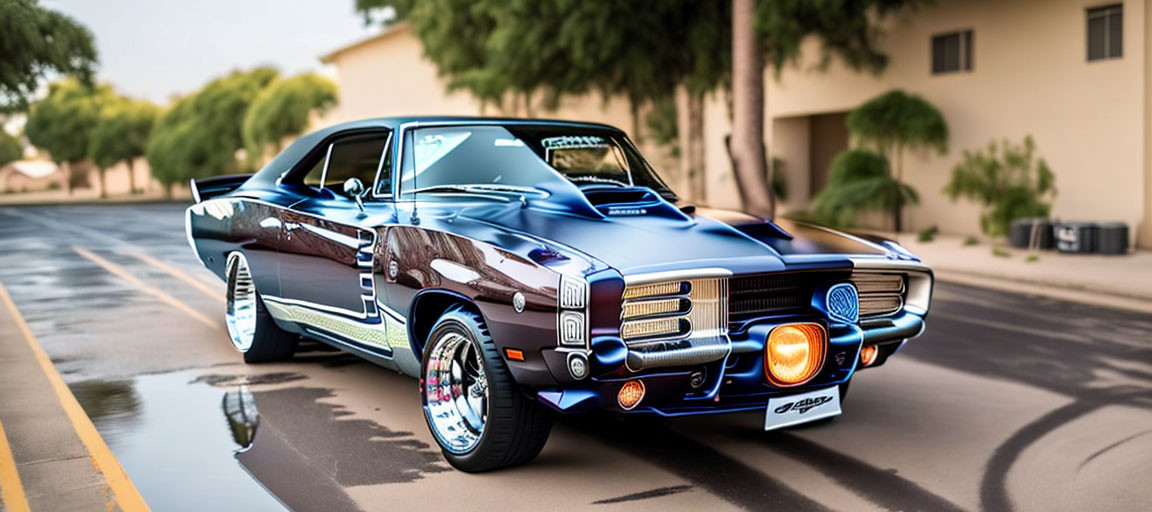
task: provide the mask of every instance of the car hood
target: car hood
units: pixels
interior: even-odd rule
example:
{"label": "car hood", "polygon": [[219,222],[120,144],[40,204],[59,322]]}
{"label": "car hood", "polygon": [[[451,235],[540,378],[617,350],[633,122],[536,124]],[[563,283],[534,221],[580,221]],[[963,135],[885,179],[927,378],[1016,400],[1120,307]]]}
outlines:
{"label": "car hood", "polygon": [[626,275],[693,268],[719,268],[736,274],[818,268],[851,268],[853,257],[894,257],[893,252],[880,245],[855,237],[816,226],[783,220],[773,223],[756,216],[734,211],[686,208],[683,212],[665,201],[657,207],[632,208],[622,214],[609,214],[560,208],[544,203],[499,203],[482,201],[467,205],[456,202],[450,212],[443,212],[451,217],[453,231],[498,229],[528,236],[550,247],[544,249],[561,254],[575,252],[614,268]]}

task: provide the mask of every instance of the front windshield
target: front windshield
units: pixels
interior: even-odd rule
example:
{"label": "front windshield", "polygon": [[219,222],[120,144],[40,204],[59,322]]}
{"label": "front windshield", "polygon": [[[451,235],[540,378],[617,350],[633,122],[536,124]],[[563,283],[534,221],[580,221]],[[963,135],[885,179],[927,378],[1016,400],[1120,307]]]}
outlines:
{"label": "front windshield", "polygon": [[616,131],[586,127],[527,125],[522,126],[472,125],[419,128],[413,131],[411,141],[406,149],[400,187],[403,195],[410,195],[414,192],[473,191],[477,192],[530,190],[542,184],[563,177],[580,188],[629,187],[633,186],[648,187],[674,201],[675,196],[628,142]]}

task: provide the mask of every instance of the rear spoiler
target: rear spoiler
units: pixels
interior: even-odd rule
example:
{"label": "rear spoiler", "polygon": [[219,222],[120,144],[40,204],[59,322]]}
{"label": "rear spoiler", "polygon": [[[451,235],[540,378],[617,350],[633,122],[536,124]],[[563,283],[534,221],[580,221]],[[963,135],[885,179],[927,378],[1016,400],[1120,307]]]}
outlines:
{"label": "rear spoiler", "polygon": [[252,177],[252,174],[235,174],[199,179],[190,180],[190,186],[193,197],[196,203],[222,195],[226,194],[236,189]]}

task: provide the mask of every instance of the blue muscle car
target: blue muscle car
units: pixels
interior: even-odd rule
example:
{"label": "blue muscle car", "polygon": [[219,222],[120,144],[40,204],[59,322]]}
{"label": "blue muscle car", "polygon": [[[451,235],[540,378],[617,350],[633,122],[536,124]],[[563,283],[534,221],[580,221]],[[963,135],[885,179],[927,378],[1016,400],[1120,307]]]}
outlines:
{"label": "blue muscle car", "polygon": [[882,365],[907,340],[923,332],[933,284],[932,271],[895,242],[863,238],[805,224],[683,204],[620,130],[600,124],[531,120],[463,118],[385,118],[343,124],[304,135],[254,175],[208,178],[192,183],[197,202],[187,210],[187,235],[200,261],[227,283],[226,321],[232,342],[248,363],[291,358],[301,336],[324,342],[419,379],[426,421],[449,463],[464,471],[480,471],[531,461],[546,443],[554,412],[608,410],[623,414],[685,415],[764,410],[766,430],[836,416],[855,370]]}

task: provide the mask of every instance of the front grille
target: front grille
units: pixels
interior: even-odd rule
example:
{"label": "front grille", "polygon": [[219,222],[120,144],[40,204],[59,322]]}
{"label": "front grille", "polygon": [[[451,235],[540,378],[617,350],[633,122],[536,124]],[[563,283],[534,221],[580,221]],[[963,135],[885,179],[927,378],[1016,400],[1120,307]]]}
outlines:
{"label": "front grille", "polygon": [[848,277],[847,272],[792,272],[788,273],[737,276],[730,278],[729,312],[731,321],[737,322],[758,317],[808,313],[812,311],[812,298],[814,290],[820,285],[831,282],[842,281]]}
{"label": "front grille", "polygon": [[724,299],[727,293],[727,277],[689,277],[683,279],[663,282],[629,285],[624,289],[621,320],[621,336],[628,348],[627,365],[633,371],[659,367],[701,364],[721,359],[728,353],[729,345],[724,335],[727,327],[727,313]]}
{"label": "front grille", "polygon": [[864,272],[853,272],[851,279],[858,290],[859,298],[859,316],[863,318],[882,316],[894,313],[900,310],[904,306],[905,280],[904,274],[896,273]]}
{"label": "front grille", "polygon": [[622,307],[622,337],[626,343],[633,345],[655,340],[660,341],[687,336],[691,338],[717,337],[727,325],[724,316],[723,302],[727,281],[723,278],[696,278],[686,280],[626,287]]}

